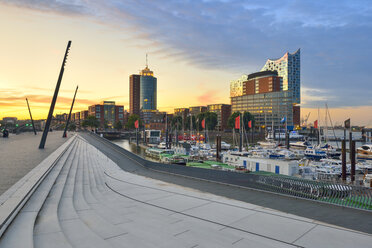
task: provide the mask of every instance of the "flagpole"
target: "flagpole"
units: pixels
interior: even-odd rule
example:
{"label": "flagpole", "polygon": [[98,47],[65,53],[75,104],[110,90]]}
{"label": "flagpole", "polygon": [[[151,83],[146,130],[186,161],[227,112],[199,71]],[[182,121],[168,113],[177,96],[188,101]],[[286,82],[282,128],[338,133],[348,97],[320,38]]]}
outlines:
{"label": "flagpole", "polygon": [[240,126],[239,124],[240,130],[239,130],[240,132],[240,137],[239,148],[239,152],[242,152],[242,119],[241,115],[242,116],[241,112],[240,114],[239,118],[240,117],[239,122]]}
{"label": "flagpole", "polygon": [[138,135],[138,128],[136,128],[136,146],[138,147],[139,146]]}

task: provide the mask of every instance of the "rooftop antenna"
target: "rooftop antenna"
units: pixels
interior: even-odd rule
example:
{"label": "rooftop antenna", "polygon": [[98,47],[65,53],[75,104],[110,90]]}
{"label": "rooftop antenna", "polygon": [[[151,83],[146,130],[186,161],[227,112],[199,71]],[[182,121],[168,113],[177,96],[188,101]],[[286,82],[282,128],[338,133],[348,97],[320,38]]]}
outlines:
{"label": "rooftop antenna", "polygon": [[148,54],[146,52],[146,68],[148,68]]}

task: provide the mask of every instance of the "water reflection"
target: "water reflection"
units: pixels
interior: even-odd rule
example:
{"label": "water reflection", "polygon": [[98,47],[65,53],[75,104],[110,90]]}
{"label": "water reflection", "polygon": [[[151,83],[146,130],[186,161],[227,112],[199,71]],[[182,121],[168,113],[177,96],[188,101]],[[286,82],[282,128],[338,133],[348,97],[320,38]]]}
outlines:
{"label": "water reflection", "polygon": [[152,158],[146,156],[145,151],[145,149],[139,146],[138,148],[136,145],[136,144],[128,142],[130,141],[126,139],[117,139],[119,140],[115,140],[111,141],[111,142],[120,146],[129,151],[138,155],[147,160],[153,161],[155,162],[159,162],[159,161]]}

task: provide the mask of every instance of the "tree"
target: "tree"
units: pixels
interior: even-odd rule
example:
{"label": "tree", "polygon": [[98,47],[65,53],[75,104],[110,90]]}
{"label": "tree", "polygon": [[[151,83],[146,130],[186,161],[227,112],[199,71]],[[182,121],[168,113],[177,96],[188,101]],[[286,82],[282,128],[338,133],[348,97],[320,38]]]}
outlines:
{"label": "tree", "polygon": [[182,117],[178,115],[176,117],[175,115],[172,119],[172,127],[173,129],[182,130]]}
{"label": "tree", "polygon": [[[243,121],[244,129],[247,131],[251,130],[250,129],[248,125],[249,121],[252,121],[252,127],[254,127],[255,123],[254,116],[249,112],[244,112],[243,115]],[[228,122],[228,127],[232,129],[236,128],[235,127],[235,118],[239,116],[241,114],[238,110],[237,112],[235,112],[229,117]]]}
{"label": "tree", "polygon": [[82,126],[86,128],[87,127],[94,128],[98,128],[100,125],[99,119],[98,121],[95,116],[90,115],[90,116],[86,117],[88,118],[86,119],[82,122]]}
{"label": "tree", "polygon": [[218,123],[218,118],[216,113],[207,111],[209,112],[207,112],[199,113],[197,117],[198,126],[199,130],[202,130],[202,122],[205,118],[205,123],[207,130],[214,130]]}
{"label": "tree", "polygon": [[[186,130],[190,130],[190,115],[188,116],[187,117],[185,123],[185,128]],[[191,117],[192,117],[192,121],[191,119],[192,124],[191,125],[192,125],[192,129],[195,130],[196,128],[196,118],[193,114]]]}
{"label": "tree", "polygon": [[135,114],[133,114],[129,116],[127,124],[126,123],[126,128],[129,129],[135,129],[135,121],[138,120],[139,120],[139,127],[142,127],[143,125],[142,121],[141,121],[139,116]]}
{"label": "tree", "polygon": [[114,126],[115,129],[120,130],[124,127],[123,126],[121,122],[119,121],[117,121]]}

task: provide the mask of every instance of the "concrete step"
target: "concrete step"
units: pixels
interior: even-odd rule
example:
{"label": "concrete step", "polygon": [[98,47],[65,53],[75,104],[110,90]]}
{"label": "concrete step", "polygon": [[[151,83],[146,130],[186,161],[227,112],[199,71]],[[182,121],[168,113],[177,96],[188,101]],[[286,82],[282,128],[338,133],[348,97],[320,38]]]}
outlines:
{"label": "concrete step", "polygon": [[71,169],[72,162],[76,155],[76,143],[72,152],[67,160],[65,165],[62,170],[53,187],[40,212],[36,223],[34,229],[34,243],[36,247],[48,247],[51,241],[53,240],[53,247],[71,247],[67,239],[63,233],[61,229],[58,217],[58,207],[66,181]]}
{"label": "concrete step", "polygon": [[61,228],[66,237],[72,245],[74,247],[112,247],[102,238],[94,232],[92,230],[89,223],[85,222],[84,223],[85,215],[80,211],[91,210],[89,206],[86,202],[82,191],[83,187],[82,186],[83,182],[82,169],[83,165],[81,159],[84,155],[83,146],[85,142],[79,140],[78,150],[75,158],[73,162],[72,172],[69,176],[66,185],[64,195],[67,197],[62,197],[59,212],[59,216]]}
{"label": "concrete step", "polygon": [[[57,178],[65,165],[73,150],[76,141],[74,140],[71,145],[67,148],[66,152],[60,157],[48,174],[40,184],[35,192],[31,196],[20,212],[18,213],[17,217],[10,225],[5,233],[0,240],[0,247],[33,247],[34,238],[33,237],[33,232],[36,218]],[[33,174],[33,177],[36,177],[36,174]],[[16,193],[21,195],[20,191]]]}

